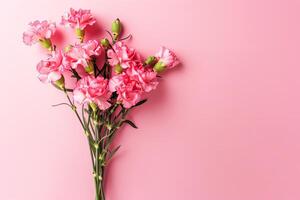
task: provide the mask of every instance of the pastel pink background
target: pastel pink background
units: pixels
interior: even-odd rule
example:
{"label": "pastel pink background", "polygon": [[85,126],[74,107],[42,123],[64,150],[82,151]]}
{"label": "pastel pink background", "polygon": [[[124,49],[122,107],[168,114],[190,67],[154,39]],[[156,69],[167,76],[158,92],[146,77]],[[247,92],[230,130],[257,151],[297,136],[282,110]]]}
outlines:
{"label": "pastel pink background", "polygon": [[[64,101],[64,96],[51,86],[41,84],[36,77],[35,65],[42,56],[37,46],[30,48],[22,44],[22,33],[29,21],[36,19],[49,19],[58,21],[61,15],[70,7],[91,9],[99,21],[99,28],[94,29],[94,33],[100,33],[99,37],[104,35],[103,29],[108,28],[114,18],[119,17],[126,27],[126,33],[133,33],[134,37],[130,45],[138,49],[144,56],[154,53],[161,44],[175,50],[183,64],[177,69],[166,74],[157,91],[153,92],[147,104],[132,114],[132,118],[140,128],[136,131],[128,127],[124,129],[117,142],[123,146],[111,164],[108,172],[107,193],[108,200],[242,200],[300,200],[300,121],[300,78],[300,30],[299,26],[300,4],[297,0],[123,0],[10,0],[1,2],[1,29],[0,33],[1,79],[0,117],[1,125],[0,148],[0,200],[93,200],[93,186],[89,153],[86,141],[73,113],[66,107],[52,108],[51,105]],[[62,33],[56,40],[66,39]]]}

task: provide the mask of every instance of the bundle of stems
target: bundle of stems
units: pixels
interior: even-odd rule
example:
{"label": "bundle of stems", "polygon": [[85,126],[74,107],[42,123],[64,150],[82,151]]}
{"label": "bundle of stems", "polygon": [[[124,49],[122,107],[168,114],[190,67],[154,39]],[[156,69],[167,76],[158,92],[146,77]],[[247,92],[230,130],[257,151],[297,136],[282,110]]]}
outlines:
{"label": "bundle of stems", "polygon": [[[105,110],[100,110],[97,106],[93,106],[93,104],[82,104],[81,108],[77,108],[74,102],[70,97],[69,92],[73,93],[73,89],[68,89],[64,87],[63,90],[67,98],[68,103],[62,103],[69,106],[75,114],[79,121],[82,127],[84,134],[87,138],[89,146],[93,170],[93,174],[95,186],[96,200],[105,200],[104,185],[105,174],[105,170],[109,162],[115,154],[119,149],[120,145],[113,148],[112,143],[119,130],[123,125],[127,124],[134,128],[138,128],[131,120],[127,119],[127,115],[132,109],[145,103],[148,99],[145,99],[139,102],[134,106],[130,108],[126,108],[120,103],[116,99],[117,95],[113,93],[110,99],[111,107]],[[110,73],[110,66],[106,62],[100,71],[96,65],[96,62],[93,62],[94,68],[94,75],[97,76],[101,75],[102,76],[109,79]],[[80,79],[74,70],[73,76]],[[57,104],[56,106],[61,104]]]}

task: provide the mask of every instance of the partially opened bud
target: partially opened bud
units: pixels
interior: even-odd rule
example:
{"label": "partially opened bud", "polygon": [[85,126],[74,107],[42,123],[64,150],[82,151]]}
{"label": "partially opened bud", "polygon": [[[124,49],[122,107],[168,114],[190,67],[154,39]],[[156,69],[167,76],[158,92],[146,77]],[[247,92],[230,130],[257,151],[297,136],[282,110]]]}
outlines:
{"label": "partially opened bud", "polygon": [[113,34],[113,39],[116,40],[118,39],[119,35],[121,32],[122,26],[120,21],[117,17],[117,19],[113,21],[111,29]]}
{"label": "partially opened bud", "polygon": [[118,65],[115,65],[114,69],[115,73],[119,74],[122,73],[123,69],[120,64],[116,64]]}
{"label": "partially opened bud", "polygon": [[163,72],[166,68],[166,65],[162,62],[160,61],[156,63],[153,68],[155,72],[159,73]]}
{"label": "partially opened bud", "polygon": [[106,48],[110,46],[109,40],[106,38],[105,38],[101,40],[101,45]]}
{"label": "partially opened bud", "polygon": [[49,50],[53,49],[52,48],[52,43],[50,39],[42,38],[44,39],[40,39],[39,42],[41,46]]}
{"label": "partially opened bud", "polygon": [[54,82],[53,81],[53,85],[57,88],[61,90],[64,90],[65,88],[65,81],[64,76],[60,76],[62,77],[58,80]]}
{"label": "partially opened bud", "polygon": [[79,28],[76,28],[75,31],[75,33],[78,39],[82,42],[85,35],[85,31]]}
{"label": "partially opened bud", "polygon": [[180,63],[176,56],[174,52],[173,52],[169,49],[166,48],[162,46],[159,51],[155,56],[158,61],[155,65],[154,68],[155,71],[159,73],[159,72],[163,72],[165,69],[169,69],[173,68]]}
{"label": "partially opened bud", "polygon": [[150,56],[145,60],[145,64],[148,65],[153,65],[155,63],[156,59],[154,56]]}

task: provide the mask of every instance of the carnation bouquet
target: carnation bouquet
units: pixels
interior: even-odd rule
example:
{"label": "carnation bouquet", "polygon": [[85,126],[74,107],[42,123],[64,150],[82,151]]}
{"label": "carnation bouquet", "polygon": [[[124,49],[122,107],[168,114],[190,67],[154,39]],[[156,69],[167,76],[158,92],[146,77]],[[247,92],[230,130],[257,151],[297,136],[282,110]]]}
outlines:
{"label": "carnation bouquet", "polygon": [[[157,53],[144,59],[140,56],[136,50],[127,46],[125,42],[131,37],[122,37],[122,26],[120,20],[116,19],[111,26],[111,31],[107,31],[109,37],[95,40],[88,40],[85,38],[86,32],[86,27],[94,25],[96,21],[89,10],[85,10],[81,9],[77,10],[71,8],[69,12],[64,15],[61,20],[60,25],[74,29],[77,39],[73,44],[68,45],[61,49],[57,48],[52,39],[55,34],[56,28],[56,24],[49,21],[34,21],[30,23],[28,30],[23,33],[23,40],[26,45],[30,45],[38,43],[44,48],[47,49],[46,58],[41,60],[37,65],[38,77],[41,82],[51,84],[65,94],[68,103],[62,103],[56,105],[65,105],[71,108],[78,120],[82,128],[89,145],[95,186],[95,196],[96,200],[105,200],[105,195],[103,187],[103,183],[105,178],[105,170],[110,160],[121,146],[114,147],[112,144],[116,135],[121,127],[126,124],[136,128],[138,127],[126,117],[130,111],[146,102],[145,95],[153,90],[158,86],[161,73],[178,65],[178,60],[173,52],[165,47],[161,47]],[[67,86],[67,79],[73,79],[74,84],[71,86]]]}

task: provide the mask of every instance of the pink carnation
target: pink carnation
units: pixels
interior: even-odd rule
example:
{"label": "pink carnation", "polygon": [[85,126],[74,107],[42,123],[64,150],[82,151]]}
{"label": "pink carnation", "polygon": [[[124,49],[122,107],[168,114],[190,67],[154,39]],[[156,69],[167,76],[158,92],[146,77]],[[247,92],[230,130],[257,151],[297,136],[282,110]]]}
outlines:
{"label": "pink carnation", "polygon": [[64,68],[62,65],[62,55],[60,51],[53,51],[51,56],[46,59],[39,62],[37,66],[37,70],[39,73],[38,78],[43,82],[54,82],[58,80],[62,77],[62,73],[63,73],[65,69]]}
{"label": "pink carnation", "polygon": [[161,47],[159,51],[156,55],[157,60],[158,58],[158,63],[165,66],[168,69],[170,69],[174,67],[178,64],[179,64],[179,62],[175,54],[170,50],[164,47]]}
{"label": "pink carnation", "polygon": [[152,70],[154,69],[145,67],[140,63],[131,63],[129,67],[121,74],[111,77],[109,84],[109,88],[112,93],[116,91],[118,95],[117,100],[123,104],[125,108],[129,108],[133,106],[140,101],[142,97],[145,92],[149,92],[155,89],[159,83],[157,79],[157,73]]}
{"label": "pink carnation", "polygon": [[61,24],[64,25],[69,26],[72,28],[78,28],[82,30],[84,30],[85,29],[87,25],[92,25],[96,23],[96,19],[92,16],[90,10],[78,9],[80,10],[75,10],[72,8],[70,8],[70,12],[65,14],[66,15],[62,16]]}
{"label": "pink carnation", "polygon": [[141,99],[143,91],[140,85],[137,81],[130,79],[130,78],[127,74],[123,73],[123,74],[118,75],[111,78],[109,83],[109,87],[112,92],[116,91],[118,95],[117,100],[122,103],[125,108],[129,108],[133,106],[138,103]]}
{"label": "pink carnation", "polygon": [[149,92],[155,89],[156,89],[157,85],[158,85],[157,74],[158,73],[154,72],[152,68],[147,68],[145,67],[141,64],[136,64],[138,65],[133,65],[126,70],[126,74],[128,74],[132,80],[134,80],[138,82],[141,86],[144,92]]}
{"label": "pink carnation", "polygon": [[87,67],[94,56],[98,56],[101,54],[102,48],[96,40],[90,40],[84,43],[77,44],[65,53],[63,62],[66,67],[76,69],[79,65],[85,67]]}
{"label": "pink carnation", "polygon": [[108,102],[108,98],[109,100],[111,94],[108,89],[108,80],[104,79],[103,77],[99,76],[96,78],[92,76],[87,76],[78,81],[73,93],[74,95],[74,100],[79,103],[81,104],[86,103],[94,103],[98,105],[99,109],[104,110],[110,107],[112,105]]}
{"label": "pink carnation", "polygon": [[109,64],[112,66],[116,66],[114,65],[120,64],[123,69],[130,67],[131,63],[134,62],[140,62],[140,57],[138,53],[132,48],[130,48],[122,42],[118,42],[113,45],[113,49],[109,49],[107,52],[107,56],[109,57]]}
{"label": "pink carnation", "polygon": [[25,32],[23,34],[23,42],[27,45],[31,45],[37,42],[38,40],[43,39],[50,39],[53,35],[56,29],[56,27],[55,23],[51,23],[45,20],[44,21],[40,21],[36,20],[36,21],[29,23],[29,29]]}

